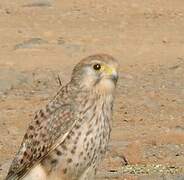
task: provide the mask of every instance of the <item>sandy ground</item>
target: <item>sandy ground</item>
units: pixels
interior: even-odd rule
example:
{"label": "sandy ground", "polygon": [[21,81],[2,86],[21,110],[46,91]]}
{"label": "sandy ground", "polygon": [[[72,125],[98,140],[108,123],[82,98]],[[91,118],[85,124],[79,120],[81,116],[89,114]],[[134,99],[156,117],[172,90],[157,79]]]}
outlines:
{"label": "sandy ground", "polygon": [[[45,105],[56,92],[59,87],[57,76],[59,75],[63,84],[69,80],[72,68],[83,57],[96,53],[106,53],[111,54],[119,60],[120,66],[120,75],[114,112],[113,130],[107,156],[99,170],[99,179],[155,180],[166,179],[184,179],[184,60],[184,0],[105,0],[83,0],[77,1],[69,0],[7,0],[0,2],[0,117],[0,179],[4,178],[12,159],[21,141],[27,126],[36,110]],[[157,167],[156,173],[151,171],[151,176],[147,170],[149,165]],[[127,158],[130,169],[125,173],[125,162],[123,157]],[[142,171],[131,170],[135,165],[139,167],[144,166]]]}

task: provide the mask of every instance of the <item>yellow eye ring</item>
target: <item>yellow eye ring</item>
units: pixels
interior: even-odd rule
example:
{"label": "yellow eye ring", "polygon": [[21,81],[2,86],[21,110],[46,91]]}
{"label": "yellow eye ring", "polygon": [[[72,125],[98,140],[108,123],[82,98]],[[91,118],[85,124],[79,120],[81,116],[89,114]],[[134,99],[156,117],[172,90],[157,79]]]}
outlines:
{"label": "yellow eye ring", "polygon": [[93,69],[97,71],[101,69],[101,65],[99,64],[95,64],[93,67]]}

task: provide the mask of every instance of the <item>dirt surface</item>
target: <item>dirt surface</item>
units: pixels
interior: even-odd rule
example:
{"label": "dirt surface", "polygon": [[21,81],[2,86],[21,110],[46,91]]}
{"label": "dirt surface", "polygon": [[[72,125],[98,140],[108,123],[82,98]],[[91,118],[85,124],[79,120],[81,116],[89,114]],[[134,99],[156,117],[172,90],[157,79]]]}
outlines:
{"label": "dirt surface", "polygon": [[[112,135],[108,153],[99,170],[98,179],[151,180],[184,180],[184,174],[184,48],[184,0],[178,0],[105,0],[82,0],[78,1],[68,0],[8,0],[0,2],[0,110],[0,179],[4,178],[12,159],[19,146],[28,124],[33,116],[35,111],[46,104],[60,87],[56,77],[59,75],[63,84],[69,80],[72,68],[83,57],[96,53],[106,53],[111,54],[119,60],[120,66],[120,76],[117,91],[117,97],[115,103]],[[127,166],[124,158],[129,162]]]}

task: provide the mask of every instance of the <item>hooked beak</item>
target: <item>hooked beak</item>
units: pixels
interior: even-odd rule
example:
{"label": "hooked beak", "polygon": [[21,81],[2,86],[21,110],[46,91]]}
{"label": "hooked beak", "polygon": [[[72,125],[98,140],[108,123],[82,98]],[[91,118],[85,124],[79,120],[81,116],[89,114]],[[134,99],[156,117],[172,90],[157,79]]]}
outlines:
{"label": "hooked beak", "polygon": [[118,80],[118,75],[116,71],[115,73],[111,74],[111,78],[116,84]]}
{"label": "hooked beak", "polygon": [[112,79],[114,83],[117,83],[118,78],[118,74],[116,68],[108,66],[105,66],[104,69],[105,73]]}

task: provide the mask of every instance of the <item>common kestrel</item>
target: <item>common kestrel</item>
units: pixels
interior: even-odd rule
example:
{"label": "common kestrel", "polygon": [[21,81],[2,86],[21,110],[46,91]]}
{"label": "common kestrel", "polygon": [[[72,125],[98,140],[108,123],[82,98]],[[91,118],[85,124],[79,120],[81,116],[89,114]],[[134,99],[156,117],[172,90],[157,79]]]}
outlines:
{"label": "common kestrel", "polygon": [[28,180],[85,180],[94,179],[96,169],[103,157],[106,151],[110,135],[111,127],[111,121],[113,102],[114,92],[118,78],[117,67],[118,67],[117,62],[112,56],[104,54],[97,54],[85,58],[77,64],[74,68],[70,82],[66,86],[62,87],[54,98],[42,109],[36,114],[33,120],[30,124],[24,137],[20,148],[14,159],[7,175],[6,180],[15,180],[19,179]]}

